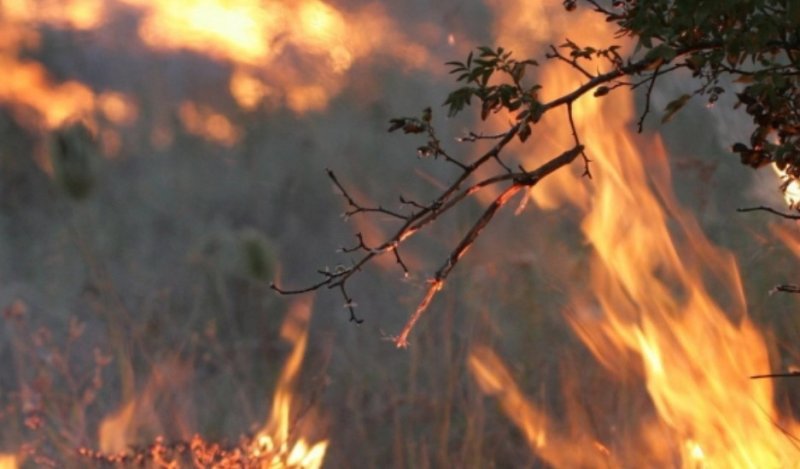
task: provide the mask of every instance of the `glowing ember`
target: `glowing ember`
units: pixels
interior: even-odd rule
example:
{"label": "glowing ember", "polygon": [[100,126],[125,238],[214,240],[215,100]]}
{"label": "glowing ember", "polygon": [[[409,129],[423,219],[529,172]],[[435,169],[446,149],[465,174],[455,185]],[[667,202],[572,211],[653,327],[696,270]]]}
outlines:
{"label": "glowing ember", "polygon": [[[530,195],[545,208],[570,203],[584,213],[582,231],[595,252],[591,264],[591,288],[573,291],[577,310],[569,319],[576,332],[600,362],[613,374],[640,374],[659,421],[640,421],[640,440],[610,445],[611,461],[598,458],[579,467],[629,466],[633,462],[646,460],[658,467],[690,467],[760,468],[779,467],[798,458],[800,450],[783,431],[797,432],[798,424],[777,414],[773,401],[772,383],[768,380],[750,380],[749,376],[770,368],[766,341],[747,316],[735,259],[710,244],[691,215],[678,205],[673,195],[665,152],[658,139],[640,145],[629,136],[635,106],[629,93],[613,93],[600,99],[588,95],[574,104],[575,125],[591,153],[594,180],[588,181],[566,172],[545,182]],[[529,428],[547,432],[547,419],[521,396],[502,365],[491,361],[485,351],[474,351],[469,363],[484,390],[499,389],[494,391],[510,418],[525,431],[533,449],[555,467],[577,467],[570,450],[561,451],[559,438],[533,436]],[[612,34],[591,15],[570,17],[569,37],[580,44],[612,43]],[[548,155],[573,143],[560,114],[538,132],[551,138],[542,142]],[[558,96],[577,87],[582,78],[565,66],[562,72],[541,77],[545,92]]]}

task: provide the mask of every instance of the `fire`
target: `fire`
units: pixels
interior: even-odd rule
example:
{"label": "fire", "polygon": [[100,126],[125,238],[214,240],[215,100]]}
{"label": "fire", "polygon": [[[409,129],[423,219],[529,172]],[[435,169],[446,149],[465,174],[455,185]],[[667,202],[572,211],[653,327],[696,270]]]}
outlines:
{"label": "fire", "polygon": [[[707,467],[743,468],[778,467],[797,460],[800,450],[783,431],[796,432],[800,427],[790,419],[781,417],[774,405],[772,383],[768,380],[752,380],[748,377],[770,368],[766,341],[756,326],[749,320],[735,259],[709,242],[692,216],[679,206],[673,195],[665,150],[657,137],[644,142],[631,137],[631,122],[635,119],[632,95],[622,91],[599,99],[588,95],[575,103],[574,115],[579,134],[591,152],[593,180],[580,179],[578,171],[554,177],[532,191],[531,197],[545,209],[571,203],[584,214],[581,228],[595,255],[590,262],[590,287],[573,291],[576,312],[568,317],[573,329],[605,368],[615,375],[634,373],[640,376],[659,420],[639,422],[641,440],[611,445],[611,454],[624,466],[644,459],[658,466]],[[562,439],[537,433],[547,434],[547,419],[522,397],[500,361],[480,348],[469,358],[473,372],[484,390],[501,389],[496,394],[510,418],[525,431],[533,449],[555,467],[576,467],[568,451],[557,450]],[[576,42],[591,45],[612,43],[612,32],[589,12],[582,17],[571,14],[568,36]],[[550,116],[539,142],[547,154],[573,144],[563,115]],[[567,66],[541,78],[544,90],[556,96],[575,88],[582,78]],[[606,467],[609,461],[598,458],[580,467]],[[577,283],[564,278],[565,285]]]}
{"label": "fire", "polygon": [[[282,326],[281,337],[292,344],[292,350],[278,379],[269,419],[253,438],[243,442],[235,449],[222,449],[219,445],[204,441],[200,435],[189,438],[190,428],[181,428],[184,437],[183,450],[178,446],[167,443],[159,436],[143,454],[130,454],[131,445],[141,442],[143,435],[157,435],[162,433],[166,425],[180,422],[167,421],[160,417],[164,410],[154,406],[160,397],[179,394],[188,385],[191,374],[187,365],[177,360],[169,360],[156,366],[141,393],[104,419],[98,430],[100,453],[81,449],[82,455],[108,462],[153,460],[157,467],[182,467],[180,460],[188,455],[180,453],[188,447],[195,462],[208,461],[210,465],[201,467],[244,467],[318,469],[322,465],[328,445],[327,440],[313,441],[307,434],[318,431],[311,426],[318,423],[313,409],[298,417],[295,393],[308,339],[308,329],[311,312],[311,301],[299,300],[292,305]],[[179,413],[169,412],[171,419],[189,420]]]}
{"label": "fire", "polygon": [[302,437],[293,442],[292,425],[293,393],[304,356],[308,338],[308,327],[311,311],[311,302],[302,300],[294,303],[281,330],[281,336],[294,346],[279,378],[273,399],[272,410],[269,420],[258,434],[250,450],[254,456],[265,455],[261,468],[293,467],[307,469],[316,469],[322,466],[328,442],[324,440],[312,444]]}
{"label": "fire", "polygon": [[17,469],[19,466],[19,464],[16,456],[12,454],[0,454],[0,469]]}
{"label": "fire", "polygon": [[59,126],[72,117],[89,113],[94,107],[94,95],[91,90],[81,83],[73,81],[57,84],[53,83],[44,68],[40,63],[19,60],[11,57],[0,55],[0,66],[4,71],[4,76],[0,83],[0,102],[11,102],[16,110],[24,116],[26,111],[33,110],[41,117],[47,127],[54,128]]}
{"label": "fire", "polygon": [[228,146],[232,146],[238,142],[241,132],[227,117],[222,114],[217,112],[206,106],[197,105],[191,101],[187,101],[180,105],[178,114],[185,129],[190,133],[207,139],[213,142]]}
{"label": "fire", "polygon": [[280,29],[280,23],[286,13],[283,5],[272,2],[268,8],[257,0],[222,1],[218,0],[187,0],[167,2],[159,2],[148,0],[124,0],[125,2],[143,9],[145,16],[138,31],[142,40],[151,47],[161,49],[170,49],[183,48],[200,51],[220,57],[254,63],[267,59],[270,53],[268,31]]}
{"label": "fire", "polygon": [[2,6],[2,12],[6,18],[16,22],[43,22],[56,25],[62,25],[78,29],[91,29],[97,27],[103,19],[105,2],[101,0],[5,0]]}
{"label": "fire", "polygon": [[[263,104],[285,106],[297,113],[323,110],[347,85],[346,74],[356,62],[377,54],[388,56],[411,69],[433,64],[426,49],[405,35],[379,5],[372,4],[350,12],[321,0],[263,2],[259,0],[178,0],[167,2],[151,0],[9,0],[1,4],[3,31],[0,35],[0,64],[5,72],[0,82],[0,103],[9,103],[21,121],[31,128],[53,129],[72,119],[86,118],[97,110],[113,124],[128,125],[138,116],[132,100],[115,91],[96,96],[91,84],[70,80],[58,83],[39,62],[19,58],[21,50],[38,48],[40,25],[88,31],[101,29],[121,11],[137,10],[140,15],[138,34],[141,44],[153,50],[167,52],[186,50],[232,64],[234,69],[229,84],[230,94],[243,109],[252,110]],[[189,129],[193,133],[202,128],[203,136],[228,146],[238,140],[238,131],[227,117],[217,114]],[[108,137],[106,146],[113,154],[119,151],[116,138]],[[161,148],[168,139],[160,135],[154,139]],[[184,121],[188,112],[182,108]]]}
{"label": "fire", "polygon": [[141,9],[144,15],[138,34],[145,44],[156,50],[188,50],[233,63],[237,67],[230,80],[230,90],[236,101],[246,109],[254,109],[264,97],[281,96],[290,109],[299,113],[324,109],[332,97],[339,93],[346,83],[343,76],[356,62],[376,52],[387,54],[412,67],[420,67],[430,62],[425,49],[406,38],[380,8],[372,5],[357,11],[344,11],[320,0],[262,2],[258,0],[180,0],[169,2],[158,2],[150,0],[120,0]]}

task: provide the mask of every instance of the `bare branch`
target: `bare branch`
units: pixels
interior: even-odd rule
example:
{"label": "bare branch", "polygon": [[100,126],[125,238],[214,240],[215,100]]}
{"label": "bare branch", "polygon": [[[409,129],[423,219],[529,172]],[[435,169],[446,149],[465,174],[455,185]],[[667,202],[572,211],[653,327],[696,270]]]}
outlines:
{"label": "bare branch", "polygon": [[456,140],[459,142],[474,142],[480,140],[495,140],[500,139],[504,137],[505,133],[499,134],[494,134],[488,135],[478,134],[472,131],[470,131],[467,136],[457,138]]}
{"label": "bare branch", "polygon": [[357,203],[351,195],[349,194],[338,180],[334,173],[330,169],[326,169],[326,173],[352,208],[343,214],[348,217],[360,213],[376,212],[385,214],[398,219],[407,220],[407,216],[384,208],[380,206],[375,208],[365,207]]}
{"label": "bare branch", "polygon": [[800,286],[796,285],[786,284],[782,284],[774,287],[770,292],[771,293],[779,292],[799,294],[800,292]]}
{"label": "bare branch", "polygon": [[647,89],[646,94],[644,109],[637,123],[638,131],[641,134],[643,130],[643,124],[646,117],[649,112],[650,108],[651,95],[661,66],[659,65],[654,72],[649,80],[648,79],[649,84]]}
{"label": "bare branch", "polygon": [[800,220],[800,215],[794,215],[785,213],[766,206],[757,206],[759,207],[742,208],[738,208],[736,212],[744,212],[765,211],[779,216],[783,218],[794,220]]}
{"label": "bare branch", "polygon": [[[584,148],[580,141],[576,126],[574,122],[572,106],[572,102],[567,104],[568,120],[572,133],[576,147]],[[584,171],[583,175],[591,179],[592,178],[589,165],[591,161],[582,149],[581,153],[584,163]]]}
{"label": "bare branch", "polygon": [[783,378],[787,378],[792,377],[790,378],[800,377],[800,372],[794,371],[793,372],[781,373],[776,373],[762,374],[754,375],[750,376],[750,379],[764,379]]}
{"label": "bare branch", "polygon": [[543,178],[560,168],[572,162],[583,150],[583,146],[576,146],[549,161],[537,169],[514,178],[514,182],[493,201],[453,250],[444,263],[429,282],[429,286],[424,297],[399,334],[394,340],[395,344],[398,348],[406,348],[408,344],[408,337],[414,326],[426,310],[437,293],[442,289],[447,278],[450,273],[472,245],[500,208],[507,204],[507,202],[523,188],[535,185]]}

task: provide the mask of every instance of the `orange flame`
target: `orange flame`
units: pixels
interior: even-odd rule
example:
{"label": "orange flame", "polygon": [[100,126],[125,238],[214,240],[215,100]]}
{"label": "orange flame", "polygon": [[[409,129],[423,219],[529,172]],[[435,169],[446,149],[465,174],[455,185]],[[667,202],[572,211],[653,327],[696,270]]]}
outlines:
{"label": "orange flame", "polygon": [[105,4],[104,0],[4,0],[1,9],[6,19],[17,22],[41,22],[69,27],[77,29],[91,29],[97,27],[104,18],[104,10]]}
{"label": "orange flame", "polygon": [[265,3],[259,0],[176,0],[169,2],[158,2],[151,0],[121,0],[141,9],[144,15],[138,34],[145,44],[157,50],[186,49],[235,63],[236,69],[230,80],[230,92],[242,107],[253,110],[264,97],[280,97],[290,109],[299,113],[324,109],[332,97],[339,93],[345,83],[342,76],[357,61],[377,52],[390,55],[410,67],[420,67],[430,62],[425,49],[403,35],[394,24],[376,4],[352,12],[344,11],[320,0],[282,1]]}
{"label": "orange flame", "polygon": [[239,140],[241,132],[229,119],[222,114],[214,111],[207,106],[197,105],[193,102],[187,101],[180,105],[178,115],[185,129],[190,133],[204,138],[210,141],[227,146],[233,146]]}
{"label": "orange flame", "polygon": [[[132,444],[139,442],[143,436],[142,432],[150,432],[154,436],[163,433],[163,422],[155,405],[159,395],[178,393],[185,388],[191,374],[188,366],[176,360],[168,360],[154,366],[149,378],[141,393],[121,406],[119,409],[105,417],[101,423],[98,431],[99,447],[102,452],[108,455],[124,454]],[[188,437],[190,433],[187,428],[183,433]],[[184,422],[175,422],[181,424]]]}
{"label": "orange flame", "polygon": [[[642,441],[631,443],[642,448],[639,455],[662,466],[673,466],[678,459],[682,467],[719,467],[732,468],[779,467],[798,458],[800,450],[783,431],[800,429],[795,422],[779,416],[773,402],[773,389],[770,380],[750,380],[750,376],[770,369],[766,341],[747,316],[737,265],[731,255],[711,245],[692,216],[678,205],[672,192],[665,151],[658,138],[640,144],[629,135],[635,109],[630,93],[620,92],[599,99],[587,95],[574,104],[575,125],[591,153],[593,180],[579,179],[579,172],[563,172],[534,189],[530,196],[541,206],[549,209],[568,202],[584,213],[582,231],[596,254],[591,261],[591,292],[574,291],[576,305],[596,304],[600,313],[581,306],[569,319],[575,331],[601,363],[613,373],[639,370],[659,422],[640,422]],[[569,39],[588,45],[615,43],[611,30],[591,13],[570,16]],[[564,115],[548,116],[538,144],[548,153],[573,145]],[[568,67],[542,77],[543,90],[557,96],[578,87],[582,78]],[[498,396],[511,419],[524,429],[527,424],[547,431],[539,413],[519,413],[519,396],[511,390]],[[549,437],[536,451],[556,467],[575,467],[565,454],[553,456]],[[508,380],[501,365],[473,367],[481,382]],[[606,467],[608,461],[599,460],[581,467]],[[596,63],[586,68],[601,69],[606,64]],[[557,19],[550,22],[551,27],[564,22]],[[659,432],[662,438],[647,437]]]}
{"label": "orange flame", "polygon": [[16,469],[20,466],[16,455],[10,454],[4,454],[0,453],[0,469]]}
{"label": "orange flame", "polygon": [[[285,468],[317,469],[322,466],[328,442],[323,440],[312,443],[305,437],[306,426],[299,428],[299,423],[306,423],[297,418],[295,390],[307,343],[311,308],[311,301],[299,300],[292,305],[282,327],[281,336],[294,346],[279,377],[269,419],[250,444],[226,456],[238,455],[240,459],[230,459],[230,467],[259,467],[272,469]],[[98,431],[100,451],[112,461],[120,460],[129,450],[131,445],[141,441],[146,431],[153,437],[162,433],[164,424],[154,404],[161,393],[175,394],[185,387],[190,374],[187,366],[174,359],[156,366],[141,394],[123,405],[103,420]],[[213,451],[214,445],[205,446],[201,437],[195,436],[192,445],[201,451],[208,450]],[[164,467],[175,467],[176,462],[166,461]],[[182,429],[183,435],[190,435],[189,429]],[[229,467],[224,464],[215,467]],[[304,415],[304,419],[314,420]],[[253,462],[259,466],[250,466]]]}
{"label": "orange flame", "polygon": [[299,300],[293,304],[281,330],[282,338],[293,344],[293,349],[278,380],[269,420],[258,434],[250,450],[254,456],[266,455],[261,468],[293,467],[307,469],[316,469],[321,467],[328,444],[327,439],[311,444],[303,436],[293,441],[292,436],[293,427],[291,418],[294,399],[293,393],[304,356],[308,337],[308,328],[311,311],[311,301]]}

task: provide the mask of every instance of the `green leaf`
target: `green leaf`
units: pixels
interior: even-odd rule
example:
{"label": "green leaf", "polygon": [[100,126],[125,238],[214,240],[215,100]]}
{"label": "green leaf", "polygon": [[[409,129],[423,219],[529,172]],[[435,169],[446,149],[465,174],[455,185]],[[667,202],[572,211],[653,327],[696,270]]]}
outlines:
{"label": "green leaf", "polygon": [[518,137],[523,144],[530,136],[531,134],[531,126],[527,123],[521,127],[518,133]]}
{"label": "green leaf", "polygon": [[653,61],[663,63],[667,63],[674,59],[677,55],[677,51],[671,47],[665,44],[661,44],[649,50],[645,56],[645,61]]}
{"label": "green leaf", "polygon": [[665,109],[665,113],[661,120],[662,123],[666,123],[686,104],[691,97],[691,94],[683,94],[683,95],[675,99],[666,105]]}

